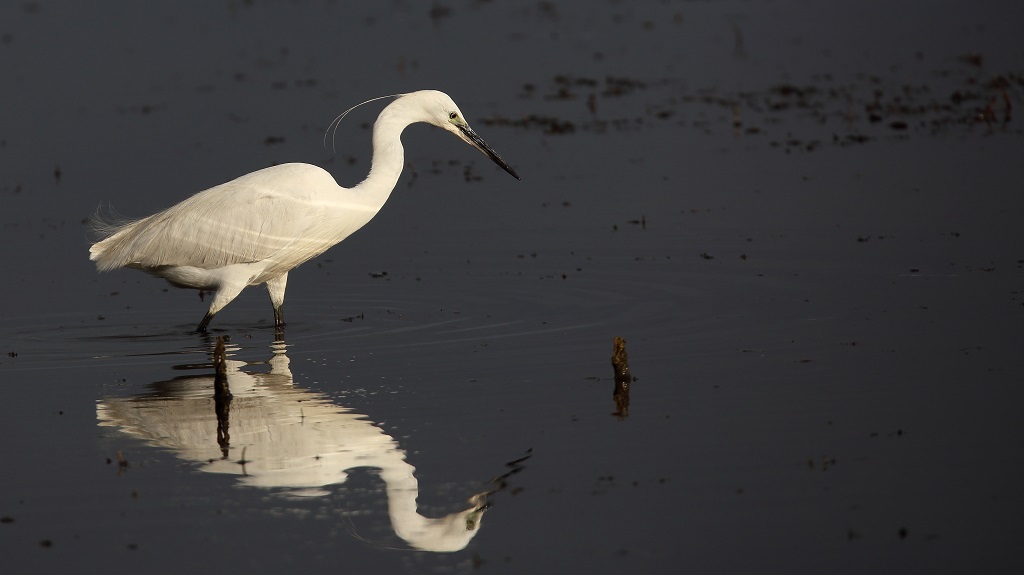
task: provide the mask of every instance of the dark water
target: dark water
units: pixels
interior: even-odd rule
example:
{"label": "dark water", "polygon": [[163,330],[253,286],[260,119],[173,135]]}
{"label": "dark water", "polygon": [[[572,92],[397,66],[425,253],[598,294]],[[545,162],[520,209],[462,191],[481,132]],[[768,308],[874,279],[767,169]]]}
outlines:
{"label": "dark water", "polygon": [[[785,2],[506,3],[502,2],[245,2],[99,5],[40,1],[0,7],[0,192],[5,263],[0,396],[0,554],[12,574],[81,570],[303,572],[1011,572],[1023,499],[1017,486],[1024,271],[1021,110],[1024,106],[1020,10],[997,3]],[[413,127],[404,135],[409,165],[388,205],[365,229],[290,275],[285,338],[277,342],[265,290],[249,289],[217,317],[209,338],[188,333],[207,308],[196,296],[130,270],[98,276],[87,258],[86,218],[104,201],[127,215],[146,215],[201,189],[273,163],[300,160],[324,166],[348,186],[368,170],[369,126],[378,108],[364,108],[342,123],[333,154],[321,142],[331,117],[366,97],[434,87],[451,93],[477,130],[524,176],[518,183],[466,146],[428,127]],[[227,336],[229,404],[215,400],[212,349],[217,336]],[[610,361],[615,336],[625,338],[633,377],[625,406]]]}

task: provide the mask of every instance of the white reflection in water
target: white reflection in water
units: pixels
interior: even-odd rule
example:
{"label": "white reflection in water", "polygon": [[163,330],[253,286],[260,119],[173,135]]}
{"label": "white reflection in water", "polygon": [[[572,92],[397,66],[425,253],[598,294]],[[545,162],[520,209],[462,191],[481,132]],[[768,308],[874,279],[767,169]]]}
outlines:
{"label": "white reflection in water", "polygon": [[153,385],[155,392],[131,398],[106,398],[98,403],[97,414],[100,426],[111,426],[160,448],[168,448],[183,460],[198,463],[202,471],[238,475],[238,481],[245,486],[282,489],[287,495],[315,497],[328,494],[324,487],[346,482],[348,469],[375,468],[385,484],[389,515],[395,533],[414,548],[429,551],[456,551],[464,548],[478,531],[489,492],[472,496],[469,508],[440,518],[426,518],[417,512],[418,481],[397,442],[366,417],[334,403],[320,394],[294,386],[284,342],[274,342],[269,372],[245,372],[246,362],[228,359],[223,363],[230,397],[215,394],[215,377],[210,369],[209,375],[180,377]]}

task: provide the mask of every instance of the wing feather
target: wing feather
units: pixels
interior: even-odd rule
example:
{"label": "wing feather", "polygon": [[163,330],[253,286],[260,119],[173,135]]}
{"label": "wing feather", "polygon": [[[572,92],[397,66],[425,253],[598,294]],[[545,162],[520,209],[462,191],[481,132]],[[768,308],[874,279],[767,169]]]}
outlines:
{"label": "wing feather", "polygon": [[279,264],[286,264],[297,258],[299,264],[333,246],[332,238],[318,238],[316,232],[328,217],[328,196],[336,196],[339,186],[326,170],[307,164],[284,164],[257,171],[198,193],[176,205],[154,215],[120,226],[109,237],[91,246],[91,257],[101,271],[127,266],[145,268],[164,266],[191,266],[203,269],[214,269],[233,264],[272,260]]}

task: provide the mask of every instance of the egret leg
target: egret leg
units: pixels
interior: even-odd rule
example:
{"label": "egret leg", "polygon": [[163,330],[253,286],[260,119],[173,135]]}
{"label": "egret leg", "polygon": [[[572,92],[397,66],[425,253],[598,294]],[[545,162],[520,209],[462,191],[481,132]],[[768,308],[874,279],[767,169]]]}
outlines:
{"label": "egret leg", "polygon": [[208,325],[213,318],[215,314],[212,312],[208,312],[201,321],[195,330],[195,333],[206,333]]}
{"label": "egret leg", "polygon": [[286,272],[281,275],[267,281],[266,284],[271,300],[274,312],[275,327],[280,328],[285,325],[283,317],[283,306],[288,273]]}
{"label": "egret leg", "polygon": [[243,281],[238,281],[237,277],[232,281],[224,281],[219,285],[211,303],[209,310],[195,330],[198,333],[206,333],[208,325],[215,315],[236,297],[247,284]]}

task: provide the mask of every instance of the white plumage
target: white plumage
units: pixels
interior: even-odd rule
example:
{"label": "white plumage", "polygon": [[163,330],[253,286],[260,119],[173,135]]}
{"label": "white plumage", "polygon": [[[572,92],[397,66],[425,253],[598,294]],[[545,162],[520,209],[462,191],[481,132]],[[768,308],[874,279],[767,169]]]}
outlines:
{"label": "white plumage", "polygon": [[90,258],[101,272],[128,266],[166,279],[175,286],[215,292],[208,312],[196,329],[203,332],[215,314],[237,296],[247,286],[267,283],[277,327],[283,326],[283,304],[288,271],[337,244],[371,220],[386,201],[397,182],[404,164],[404,150],[399,136],[411,123],[424,122],[446,129],[481,151],[519,180],[519,176],[471,129],[454,102],[445,93],[427,90],[401,95],[381,112],[373,128],[373,159],[370,173],[364,181],[351,189],[340,187],[328,172],[311,164],[291,163],[262,169],[201,192],[157,214],[120,225],[110,225],[97,220],[94,226],[108,236],[90,247]]}

